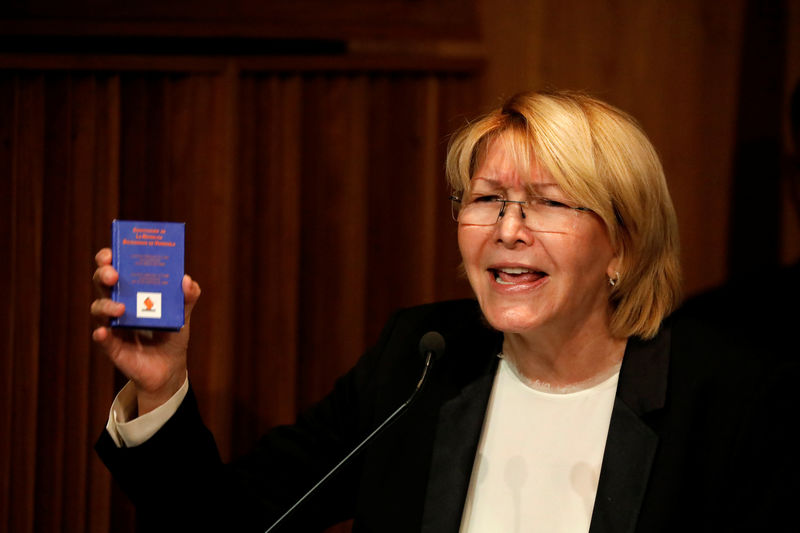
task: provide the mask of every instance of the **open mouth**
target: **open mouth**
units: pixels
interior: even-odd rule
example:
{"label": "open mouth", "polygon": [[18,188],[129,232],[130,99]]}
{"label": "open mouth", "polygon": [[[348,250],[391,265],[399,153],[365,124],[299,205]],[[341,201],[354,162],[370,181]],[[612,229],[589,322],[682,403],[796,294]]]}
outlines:
{"label": "open mouth", "polygon": [[534,283],[548,275],[544,272],[522,267],[502,267],[500,268],[490,268],[489,271],[494,277],[495,282],[502,285],[514,285]]}

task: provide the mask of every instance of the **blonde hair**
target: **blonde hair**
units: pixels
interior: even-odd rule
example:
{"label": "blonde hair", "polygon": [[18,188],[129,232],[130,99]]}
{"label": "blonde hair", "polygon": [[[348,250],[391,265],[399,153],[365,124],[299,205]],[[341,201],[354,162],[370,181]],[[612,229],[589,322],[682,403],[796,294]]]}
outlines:
{"label": "blonde hair", "polygon": [[636,121],[623,111],[583,93],[568,91],[523,92],[509,99],[500,107],[456,132],[449,143],[446,166],[448,181],[457,196],[469,189],[471,178],[493,140],[497,139],[510,148],[521,171],[528,173],[532,163],[547,171],[573,201],[592,210],[605,224],[611,242],[619,257],[620,278],[609,292],[611,334],[622,339],[633,335],[648,339],[656,334],[664,317],[672,311],[679,301],[681,280],[677,221],[661,164],[654,148]]}

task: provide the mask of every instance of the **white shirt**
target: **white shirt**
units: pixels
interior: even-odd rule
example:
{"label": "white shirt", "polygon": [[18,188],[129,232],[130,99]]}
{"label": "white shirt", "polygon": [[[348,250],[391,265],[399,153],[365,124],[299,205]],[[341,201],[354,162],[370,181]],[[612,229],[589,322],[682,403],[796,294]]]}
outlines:
{"label": "white shirt", "polygon": [[155,434],[169,419],[177,410],[188,392],[188,374],[181,388],[166,402],[150,412],[132,419],[131,418],[136,409],[137,403],[133,384],[129,381],[119,392],[112,403],[106,428],[117,447],[134,447],[143,443]]}
{"label": "white shirt", "polygon": [[474,465],[461,525],[460,533],[496,532],[588,532],[619,375],[618,369],[608,379],[586,389],[568,393],[554,393],[536,389],[519,377],[508,362],[501,359],[490,399]]}

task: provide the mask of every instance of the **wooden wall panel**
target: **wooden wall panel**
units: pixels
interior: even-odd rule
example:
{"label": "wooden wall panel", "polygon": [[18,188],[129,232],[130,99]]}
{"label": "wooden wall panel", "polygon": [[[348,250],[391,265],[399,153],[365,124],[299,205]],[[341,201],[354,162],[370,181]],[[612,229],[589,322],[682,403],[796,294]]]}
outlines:
{"label": "wooden wall panel", "polygon": [[321,397],[372,341],[392,308],[454,295],[438,289],[440,248],[454,249],[454,241],[443,247],[437,227],[447,210],[441,172],[444,101],[455,113],[455,92],[470,88],[471,75],[451,85],[452,73],[423,70],[373,73],[360,69],[239,70],[231,63],[215,72],[49,69],[4,72],[0,79],[2,168],[12,179],[3,182],[4,236],[12,255],[3,296],[20,303],[19,311],[5,317],[3,368],[2,422],[2,523],[12,531],[135,531],[132,510],[91,449],[122,379],[89,342],[92,326],[88,314],[94,253],[108,242],[112,217],[187,221],[187,270],[203,285],[203,295],[194,315],[189,370],[205,419],[217,438],[223,458],[244,450],[260,432],[276,424],[290,422],[299,408]]}
{"label": "wooden wall panel", "polygon": [[487,70],[486,94],[491,100],[529,88],[548,87],[583,89],[609,101],[635,116],[642,124],[662,158],[679,219],[686,292],[693,293],[723,282],[729,274],[727,248],[730,215],[728,211],[731,196],[742,39],[745,22],[745,0],[721,3],[686,0],[671,2],[635,2],[624,0],[588,3],[580,0],[538,0],[532,3],[515,0],[484,1],[480,3],[488,54],[493,58]]}
{"label": "wooden wall panel", "polygon": [[67,3],[56,0],[16,0],[0,5],[0,35],[64,35],[81,36],[102,35],[125,36],[223,36],[309,39],[388,38],[476,38],[477,24],[474,3],[461,0],[340,0],[333,2],[326,0],[297,0],[290,2],[279,0],[208,0],[204,2],[141,0],[134,2],[75,0]]}
{"label": "wooden wall panel", "polygon": [[[242,397],[251,399],[240,417],[255,418],[257,428],[290,420],[293,412],[284,399],[296,393],[298,405],[306,405],[328,390],[334,381],[376,337],[385,319],[394,308],[457,294],[432,288],[439,276],[441,250],[451,250],[449,271],[456,271],[454,231],[441,243],[439,232],[429,229],[443,224],[451,228],[443,178],[444,128],[439,122],[442,104],[455,95],[437,88],[448,79],[414,74],[333,76],[310,73],[289,76],[254,73],[242,79],[239,172],[242,180],[238,205],[239,251],[250,287],[241,289],[237,302],[259,302],[257,316],[240,313],[241,330],[236,342],[256,360],[241,357],[241,371],[263,368],[276,377],[274,388],[260,386],[252,376],[244,376]],[[268,349],[275,357],[257,357]],[[274,232],[277,224],[285,231]]]}
{"label": "wooden wall panel", "polygon": [[[4,208],[11,214],[11,297],[19,303],[14,310],[8,353],[3,355],[11,385],[2,409],[10,415],[6,422],[10,441],[3,456],[8,490],[3,490],[3,524],[11,531],[85,531],[91,519],[103,529],[108,525],[109,477],[91,451],[98,425],[107,415],[107,406],[98,410],[94,395],[103,389],[112,392],[112,366],[106,361],[92,358],[88,335],[91,329],[86,310],[92,297],[90,285],[86,283],[86,269],[91,267],[97,214],[93,209],[94,184],[114,173],[107,166],[115,157],[105,151],[118,140],[106,117],[114,112],[113,99],[108,97],[109,80],[88,75],[25,75],[4,75],[3,88],[15,108],[3,118],[6,145],[10,147],[7,169],[12,191]],[[101,219],[107,220],[110,214],[100,203]]]}

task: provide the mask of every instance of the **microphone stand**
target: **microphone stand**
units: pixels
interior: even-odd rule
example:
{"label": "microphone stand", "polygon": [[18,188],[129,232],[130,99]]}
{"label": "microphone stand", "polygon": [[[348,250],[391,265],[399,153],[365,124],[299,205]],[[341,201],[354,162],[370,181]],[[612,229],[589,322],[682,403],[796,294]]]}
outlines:
{"label": "microphone stand", "polygon": [[339,470],[348,460],[356,454],[389,424],[403,412],[412,403],[425,381],[435,353],[434,349],[427,349],[425,356],[426,358],[423,372],[414,390],[409,398],[402,404],[387,418],[379,425],[310,489],[266,530],[265,533],[270,533],[277,527],[317,490],[317,489]]}

